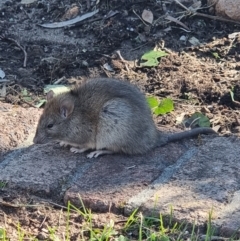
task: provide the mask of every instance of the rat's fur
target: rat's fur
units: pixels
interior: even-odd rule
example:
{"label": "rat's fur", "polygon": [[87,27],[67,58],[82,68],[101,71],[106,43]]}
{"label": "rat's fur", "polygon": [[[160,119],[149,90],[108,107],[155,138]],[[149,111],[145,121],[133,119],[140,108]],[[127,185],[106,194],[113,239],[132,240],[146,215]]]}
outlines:
{"label": "rat's fur", "polygon": [[96,157],[102,154],[119,152],[132,155],[137,154],[144,154],[155,147],[174,141],[204,133],[210,133],[215,132],[209,128],[199,128],[188,132],[184,132],[163,137],[156,127],[153,121],[150,109],[143,94],[135,87],[129,83],[113,79],[101,78],[97,78],[89,81],[81,86],[68,92],[53,97],[51,92],[47,95],[49,100],[39,121],[34,141],[34,143],[46,143],[52,140],[61,141],[61,144],[68,144],[74,147],[70,151],[77,152],[83,152],[89,149],[96,149],[88,157]]}

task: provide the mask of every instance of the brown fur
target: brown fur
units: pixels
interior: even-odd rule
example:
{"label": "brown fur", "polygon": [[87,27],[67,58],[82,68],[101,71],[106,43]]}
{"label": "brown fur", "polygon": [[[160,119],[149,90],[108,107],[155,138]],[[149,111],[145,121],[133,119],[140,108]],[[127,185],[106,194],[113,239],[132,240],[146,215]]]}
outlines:
{"label": "brown fur", "polygon": [[[195,136],[202,133],[213,133],[214,131],[209,128],[199,128],[191,131],[171,135],[166,138],[161,135],[154,124],[150,110],[143,94],[137,88],[130,84],[125,82],[113,79],[100,78],[91,80],[79,87],[68,92],[52,97],[51,92],[49,95],[49,100],[39,121],[34,141],[34,143],[46,143],[52,140],[62,141],[61,142],[81,149],[79,153],[89,149],[101,150],[106,149],[108,153],[115,153],[119,152],[132,155],[137,154],[144,154],[155,147],[184,138]],[[99,155],[94,155],[90,157],[96,157]],[[105,154],[99,152],[98,154]]]}

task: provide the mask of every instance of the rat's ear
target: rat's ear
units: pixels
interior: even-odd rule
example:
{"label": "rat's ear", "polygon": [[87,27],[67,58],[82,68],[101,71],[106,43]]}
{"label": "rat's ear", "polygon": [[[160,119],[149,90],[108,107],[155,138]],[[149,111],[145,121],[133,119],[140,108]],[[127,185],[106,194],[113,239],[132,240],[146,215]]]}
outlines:
{"label": "rat's ear", "polygon": [[74,104],[73,101],[69,100],[65,100],[61,103],[60,108],[60,114],[63,118],[67,118],[72,113],[74,108]]}
{"label": "rat's ear", "polygon": [[54,96],[54,92],[51,90],[47,93],[46,97],[47,101],[50,101]]}

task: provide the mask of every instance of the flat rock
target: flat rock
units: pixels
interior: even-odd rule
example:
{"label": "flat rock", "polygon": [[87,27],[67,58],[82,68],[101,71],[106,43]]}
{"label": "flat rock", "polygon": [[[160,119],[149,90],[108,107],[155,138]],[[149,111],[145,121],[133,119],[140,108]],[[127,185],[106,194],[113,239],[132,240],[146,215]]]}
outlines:
{"label": "flat rock", "polygon": [[68,181],[73,181],[78,174],[76,171],[80,165],[81,171],[85,171],[93,162],[88,160],[84,155],[80,157],[70,152],[67,148],[63,148],[56,144],[46,144],[44,145],[33,145],[27,148],[23,148],[16,150],[5,156],[4,160],[0,164],[0,168],[2,171],[0,180],[8,182],[8,187],[15,189],[20,189],[29,191],[31,193],[37,193],[49,196],[50,197],[60,196],[61,192],[65,190],[69,184]]}
{"label": "flat rock", "polygon": [[[55,143],[40,145],[33,145],[32,140],[40,112],[35,109],[12,108],[6,105],[1,107],[2,114],[0,118],[0,124],[3,130],[2,134],[1,145],[14,151],[0,157],[0,181],[7,181],[7,188],[14,190],[24,190],[29,194],[33,194],[59,200],[64,200],[65,204],[69,201],[74,205],[81,206],[81,198],[86,207],[94,211],[105,212],[111,211],[117,213],[131,214],[137,207],[145,213],[169,215],[172,207],[174,219],[178,221],[186,221],[202,227],[206,224],[210,212],[213,211],[212,220],[220,235],[232,235],[240,226],[240,164],[239,160],[240,152],[240,140],[236,138],[207,136],[201,138],[201,145],[195,145],[199,143],[198,139],[185,141],[180,143],[172,143],[168,145],[154,150],[142,156],[106,155],[95,159],[86,159],[86,153],[73,155],[68,148],[64,148]],[[8,144],[12,137],[14,145]]]}
{"label": "flat rock", "polygon": [[[182,161],[168,182],[163,182],[161,176],[145,190],[149,198],[145,198],[145,202],[137,203],[137,206],[141,205],[142,209],[146,212],[153,212],[153,206],[157,213],[170,214],[170,207],[173,208],[174,217],[178,220],[186,220],[190,222],[194,222],[199,225],[203,225],[207,220],[212,209],[213,212],[212,221],[219,229],[220,234],[225,235],[232,235],[240,226],[240,173],[239,175],[240,165],[239,159],[240,153],[240,140],[231,138],[218,137],[210,141],[195,150],[195,154],[188,158],[185,157],[185,161]],[[134,210],[137,197],[135,197],[129,202],[130,210]]]}
{"label": "flat rock", "polygon": [[[30,107],[32,108],[23,108],[19,106],[14,106],[10,104],[5,103],[1,103],[0,110],[0,131],[1,129],[0,136],[0,156],[7,150],[11,150],[19,146],[29,138],[31,139],[34,134],[36,128],[37,122],[42,111],[36,108]],[[25,144],[28,145],[28,143]]]}
{"label": "flat rock", "polygon": [[105,212],[111,210],[115,212],[122,211],[128,200],[143,190],[161,175],[168,166],[173,165],[184,152],[186,148],[178,144],[171,144],[162,148],[158,148],[147,155],[130,157],[121,155],[112,155],[100,157],[90,169],[76,180],[71,188],[66,191],[64,198],[65,203],[70,201],[76,205],[80,206],[79,196],[84,201],[85,205],[95,211]]}

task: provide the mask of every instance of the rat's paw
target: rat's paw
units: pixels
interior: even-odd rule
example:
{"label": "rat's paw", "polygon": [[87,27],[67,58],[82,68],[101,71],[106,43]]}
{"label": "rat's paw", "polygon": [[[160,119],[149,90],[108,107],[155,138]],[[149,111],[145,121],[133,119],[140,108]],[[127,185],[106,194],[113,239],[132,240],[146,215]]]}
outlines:
{"label": "rat's paw", "polygon": [[76,153],[82,153],[86,151],[87,150],[89,149],[85,148],[79,149],[80,148],[71,147],[70,150],[71,152]]}
{"label": "rat's paw", "polygon": [[94,151],[90,153],[87,155],[87,158],[91,159],[92,158],[97,158],[100,154],[101,156],[101,151]]}
{"label": "rat's paw", "polygon": [[58,144],[62,147],[67,147],[68,145],[69,144],[63,141],[62,141]]}
{"label": "rat's paw", "polygon": [[97,151],[90,152],[87,156],[87,158],[90,158],[88,159],[92,158],[96,158],[101,155],[107,154],[111,154],[112,152],[113,151],[103,150],[95,150]]}

